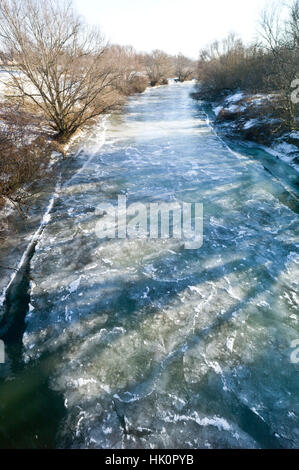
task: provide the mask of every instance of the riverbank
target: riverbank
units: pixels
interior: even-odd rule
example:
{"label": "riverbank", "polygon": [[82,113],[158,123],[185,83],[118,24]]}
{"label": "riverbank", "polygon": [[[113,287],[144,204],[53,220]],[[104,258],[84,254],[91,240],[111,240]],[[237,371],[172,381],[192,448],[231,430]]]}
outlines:
{"label": "riverbank", "polygon": [[[237,91],[220,95],[216,100],[203,102],[210,119],[220,135],[235,141],[241,140],[253,143],[268,152],[275,158],[279,158],[299,171],[299,131],[289,131],[284,127],[279,119],[275,114],[275,110],[272,103],[273,95],[250,94],[237,90]],[[196,99],[200,99],[199,94],[195,93],[192,95]]]}

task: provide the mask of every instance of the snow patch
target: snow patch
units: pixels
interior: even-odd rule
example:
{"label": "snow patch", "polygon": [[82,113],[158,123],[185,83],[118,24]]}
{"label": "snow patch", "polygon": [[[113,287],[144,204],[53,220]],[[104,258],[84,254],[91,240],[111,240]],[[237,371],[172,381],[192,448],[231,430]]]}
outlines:
{"label": "snow patch", "polygon": [[223,107],[221,106],[216,106],[218,107],[214,107],[213,110],[214,113],[217,117],[219,114],[223,109]]}
{"label": "snow patch", "polygon": [[246,128],[246,130],[251,128],[259,123],[258,119],[252,119],[248,121],[247,121],[243,127],[245,130]]}
{"label": "snow patch", "polygon": [[234,94],[229,96],[226,100],[227,103],[234,103],[238,101],[239,101],[244,98],[244,93],[242,92],[238,92]]}

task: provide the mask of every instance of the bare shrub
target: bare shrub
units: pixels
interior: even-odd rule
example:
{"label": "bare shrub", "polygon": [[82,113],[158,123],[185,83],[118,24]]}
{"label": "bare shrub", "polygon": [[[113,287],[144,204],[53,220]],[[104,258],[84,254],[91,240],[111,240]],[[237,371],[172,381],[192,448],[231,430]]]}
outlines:
{"label": "bare shrub", "polygon": [[131,46],[121,46],[115,45],[110,48],[110,52],[113,62],[118,63],[119,76],[116,82],[116,87],[123,95],[128,96],[137,93],[142,93],[148,85],[148,80],[143,70],[143,66],[141,58]]}
{"label": "bare shrub", "polygon": [[246,59],[246,51],[242,41],[233,34],[230,34],[223,42],[216,41],[206,48],[201,51],[198,66],[198,79],[201,84],[201,92],[203,96],[212,98],[227,90],[233,90],[241,86],[245,76],[247,67],[245,67]]}
{"label": "bare shrub", "polygon": [[[51,154],[54,149],[47,136],[43,134],[37,126],[37,122],[32,121],[26,113],[19,110],[14,110],[2,107],[0,117],[2,124],[0,134],[0,151],[1,155],[0,164],[0,204],[4,204],[5,200],[9,200],[16,204],[21,204],[25,202],[28,192],[34,183],[42,176],[43,176],[48,165]],[[30,133],[27,129],[30,128]]]}
{"label": "bare shrub", "polygon": [[295,0],[288,8],[288,16],[287,20],[281,20],[281,10],[268,10],[263,13],[261,25],[260,42],[247,47],[232,33],[222,42],[216,41],[200,52],[197,74],[199,84],[197,97],[212,100],[235,90],[240,89],[253,93],[263,93],[272,94],[276,97],[272,102],[271,114],[279,117],[282,130],[288,129],[292,130],[298,127],[296,117],[299,108],[291,100],[291,83],[298,76],[299,66],[299,0]]}

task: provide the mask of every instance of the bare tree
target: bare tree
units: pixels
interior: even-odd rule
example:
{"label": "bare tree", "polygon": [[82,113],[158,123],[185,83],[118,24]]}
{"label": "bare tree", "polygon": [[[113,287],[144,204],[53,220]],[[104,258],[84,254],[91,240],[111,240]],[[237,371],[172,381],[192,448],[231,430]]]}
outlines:
{"label": "bare tree", "polygon": [[207,97],[212,96],[216,97],[225,90],[232,90],[244,84],[244,75],[247,74],[246,59],[246,49],[241,40],[235,34],[231,34],[222,41],[215,41],[200,52],[199,60],[197,66],[198,79],[201,85],[201,93]]}
{"label": "bare tree", "polygon": [[141,58],[131,46],[124,46],[114,45],[110,47],[110,52],[113,62],[118,63],[119,75],[117,82],[117,87],[123,95],[128,96],[131,94],[143,92],[146,88],[148,84],[147,76],[144,72]]}
{"label": "bare tree", "polygon": [[51,127],[56,133],[59,139],[64,142],[81,127],[99,115],[116,106],[119,102],[120,96],[115,87],[115,83],[119,75],[119,71],[99,30],[88,28],[73,10],[71,1],[47,0],[0,0],[0,33],[1,49],[6,53],[12,53],[19,73],[11,72],[11,86],[17,94],[24,99],[33,103],[47,118]]}
{"label": "bare tree", "polygon": [[152,87],[153,86],[163,83],[163,79],[165,82],[169,76],[171,68],[171,65],[169,57],[166,53],[160,50],[154,50],[151,54],[147,54],[145,58],[145,64],[146,70]]}
{"label": "bare tree", "polygon": [[292,90],[291,84],[298,75],[299,59],[299,0],[295,0],[288,8],[288,18],[283,23],[281,20],[281,8],[275,7],[270,10],[265,10],[262,15],[261,24],[261,33],[263,40],[263,45],[266,52],[272,56],[272,70],[266,77],[269,84],[269,88],[279,93],[281,97],[281,105],[283,113],[285,117],[284,121],[290,129],[296,129],[295,110],[295,106],[291,99]]}
{"label": "bare tree", "polygon": [[180,82],[183,82],[189,79],[193,78],[195,67],[194,61],[186,57],[181,53],[178,54],[178,55],[174,57],[174,72],[176,76]]}

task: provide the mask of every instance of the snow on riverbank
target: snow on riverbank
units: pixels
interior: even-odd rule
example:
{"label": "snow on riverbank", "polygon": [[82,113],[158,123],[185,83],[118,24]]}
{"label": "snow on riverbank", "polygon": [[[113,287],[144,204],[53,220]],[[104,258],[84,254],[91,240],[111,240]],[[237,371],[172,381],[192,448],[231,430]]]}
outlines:
{"label": "snow on riverbank", "polygon": [[277,131],[280,127],[280,121],[271,114],[269,105],[274,96],[272,95],[250,95],[240,91],[231,94],[212,104],[212,109],[215,116],[215,122],[224,129],[227,135],[255,141],[271,154],[276,157],[281,159],[299,171],[299,132],[297,131],[280,133]]}
{"label": "snow on riverbank", "polygon": [[10,78],[10,74],[5,70],[1,70],[0,68],[0,98],[1,102],[3,99],[4,101],[7,84]]}

